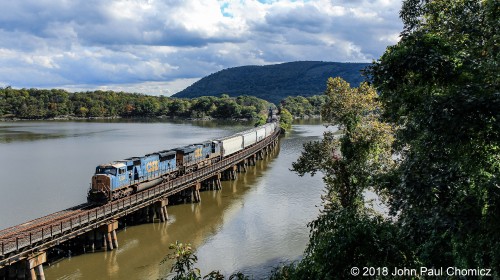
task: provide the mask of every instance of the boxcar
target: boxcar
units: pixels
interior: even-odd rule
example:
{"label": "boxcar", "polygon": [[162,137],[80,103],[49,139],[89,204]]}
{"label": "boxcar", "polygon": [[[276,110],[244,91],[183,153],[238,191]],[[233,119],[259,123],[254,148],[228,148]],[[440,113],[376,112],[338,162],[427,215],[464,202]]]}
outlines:
{"label": "boxcar", "polygon": [[220,144],[221,154],[224,158],[235,153],[243,149],[243,137],[240,135],[235,135],[224,138],[218,140],[219,144]]}
{"label": "boxcar", "polygon": [[264,139],[266,135],[265,134],[265,127],[261,126],[256,129],[257,141],[260,141]]}
{"label": "boxcar", "polygon": [[273,131],[273,128],[269,122],[268,124],[266,124],[264,125],[265,131],[265,137],[267,137],[271,135]]}
{"label": "boxcar", "polygon": [[243,138],[243,148],[246,148],[256,143],[257,141],[257,136],[256,129],[253,129],[239,133]]}

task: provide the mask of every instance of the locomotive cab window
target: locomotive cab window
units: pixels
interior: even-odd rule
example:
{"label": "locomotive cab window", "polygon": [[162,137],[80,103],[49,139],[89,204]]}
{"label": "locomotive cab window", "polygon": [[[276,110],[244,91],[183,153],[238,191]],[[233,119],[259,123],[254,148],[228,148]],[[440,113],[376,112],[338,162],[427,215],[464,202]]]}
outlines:
{"label": "locomotive cab window", "polygon": [[97,168],[96,173],[99,174],[103,174],[116,175],[117,171],[116,173],[116,168]]}

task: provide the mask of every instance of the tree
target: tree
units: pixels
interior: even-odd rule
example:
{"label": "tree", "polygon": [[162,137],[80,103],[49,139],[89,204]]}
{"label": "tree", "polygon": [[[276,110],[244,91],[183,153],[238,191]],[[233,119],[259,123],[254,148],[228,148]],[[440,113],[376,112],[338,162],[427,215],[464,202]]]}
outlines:
{"label": "tree", "polygon": [[83,107],[81,107],[77,110],[76,114],[81,117],[86,117],[89,112],[88,108],[81,106]]}
{"label": "tree", "polygon": [[228,97],[224,97],[224,94],[220,99],[216,109],[214,113],[214,116],[220,118],[236,118],[240,117],[241,107],[235,101],[235,100]]}
{"label": "tree", "polygon": [[307,173],[314,174],[321,171],[326,187],[326,194],[323,198],[324,209],[316,220],[310,224],[311,234],[304,260],[291,270],[296,278],[317,279],[341,279],[356,278],[350,272],[351,266],[374,266],[399,267],[411,264],[411,252],[399,238],[399,231],[393,222],[368,206],[364,195],[367,190],[379,191],[377,179],[386,174],[396,165],[392,158],[393,128],[390,124],[380,121],[380,115],[383,111],[375,89],[364,83],[358,88],[351,88],[348,83],[339,78],[330,78],[327,83],[326,100],[321,117],[330,125],[338,125],[343,134],[339,137],[331,132],[325,132],[322,140],[304,144],[304,151],[297,161],[292,164],[293,170],[302,176]]}
{"label": "tree", "polygon": [[[217,271],[213,271],[206,275],[202,279],[200,269],[194,267],[198,259],[196,255],[193,251],[191,244],[187,244],[176,241],[176,243],[170,244],[169,249],[174,251],[172,253],[168,254],[166,258],[160,262],[163,263],[170,259],[174,260],[170,272],[174,272],[175,276],[171,279],[176,280],[196,280],[200,279],[209,280],[221,280],[225,279],[224,275]],[[248,280],[249,277],[240,272],[236,272],[229,276],[229,280]]]}
{"label": "tree", "polygon": [[291,128],[293,120],[293,117],[287,109],[281,108],[280,111],[280,127],[286,131],[289,131]]}
{"label": "tree", "polygon": [[313,95],[315,96],[306,97],[298,96],[294,97],[290,96],[284,99],[280,102],[281,107],[285,108],[295,117],[319,116],[321,113],[321,109],[326,101],[326,95]]}
{"label": "tree", "polygon": [[201,279],[200,269],[194,267],[194,265],[197,261],[197,256],[193,253],[192,249],[191,244],[186,244],[176,241],[176,244],[170,244],[169,249],[173,250],[173,253],[168,254],[167,257],[160,263],[164,263],[168,259],[172,259],[176,261],[173,264],[170,272],[174,272],[175,276],[171,279],[176,280],[192,280]]}
{"label": "tree", "polygon": [[399,44],[390,47],[368,72],[386,109],[385,120],[396,123],[399,128],[395,148],[402,162],[388,179],[385,188],[390,197],[389,202],[392,215],[396,217],[406,240],[412,242],[417,256],[423,265],[465,267],[489,267],[498,273],[500,269],[500,146],[500,101],[498,65],[500,53],[499,47],[500,11],[498,1],[492,0],[421,1],[417,0],[406,0],[400,13],[405,25]]}
{"label": "tree", "polygon": [[172,103],[170,104],[169,111],[169,115],[174,116],[189,116],[189,112],[190,108],[191,105],[189,101],[185,99],[173,99]]}

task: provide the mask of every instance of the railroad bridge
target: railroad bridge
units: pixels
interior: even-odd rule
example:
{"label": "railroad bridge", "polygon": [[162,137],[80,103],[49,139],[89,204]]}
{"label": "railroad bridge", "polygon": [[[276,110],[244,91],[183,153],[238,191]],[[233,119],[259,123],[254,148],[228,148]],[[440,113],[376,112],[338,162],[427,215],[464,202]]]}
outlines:
{"label": "railroad bridge", "polygon": [[113,201],[101,206],[86,204],[80,205],[42,217],[26,223],[5,229],[0,231],[0,280],[9,279],[44,279],[43,264],[47,261],[48,255],[55,246],[65,244],[78,239],[83,247],[83,251],[112,250],[118,247],[118,242],[116,231],[119,226],[118,220],[126,218],[150,222],[157,220],[164,222],[168,220],[167,206],[170,198],[177,196],[191,202],[200,202],[200,189],[221,190],[221,179],[234,180],[239,172],[245,172],[248,165],[255,165],[256,160],[262,159],[278,145],[279,128],[273,134],[260,142],[209,166],[204,167],[193,172],[158,185],[154,187],[118,200]]}

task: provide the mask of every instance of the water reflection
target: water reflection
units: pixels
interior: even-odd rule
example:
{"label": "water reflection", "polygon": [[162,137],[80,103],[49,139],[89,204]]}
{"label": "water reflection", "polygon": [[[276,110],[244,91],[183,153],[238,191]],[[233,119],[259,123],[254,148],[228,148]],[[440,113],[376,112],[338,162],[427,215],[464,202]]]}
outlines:
{"label": "water reflection", "polygon": [[[86,127],[85,124],[173,124],[181,126],[194,126],[202,128],[209,128],[227,129],[231,131],[238,131],[246,129],[253,126],[253,122],[249,121],[245,122],[229,120],[225,121],[219,120],[199,120],[171,119],[151,118],[133,119],[122,118],[118,119],[86,120],[77,120],[31,121],[21,121],[0,123],[0,143],[6,143],[32,141],[54,139],[72,137],[77,137],[88,136],[93,134],[110,132],[114,130],[92,130],[79,130]],[[75,130],[78,126],[79,129]]]}
{"label": "water reflection", "polygon": [[33,141],[47,139],[52,139],[65,137],[65,134],[49,134],[30,132],[32,131],[19,130],[15,127],[0,127],[0,143],[8,143],[20,141]]}

